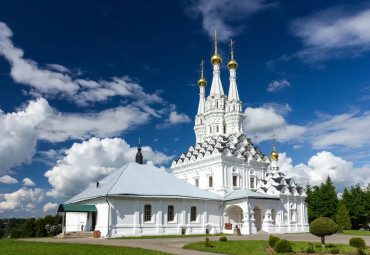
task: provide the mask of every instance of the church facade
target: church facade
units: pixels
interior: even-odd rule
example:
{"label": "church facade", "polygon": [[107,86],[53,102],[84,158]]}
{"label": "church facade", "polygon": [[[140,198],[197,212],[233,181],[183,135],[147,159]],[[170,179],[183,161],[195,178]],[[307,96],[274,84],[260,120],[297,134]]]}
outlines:
{"label": "church facade", "polygon": [[306,195],[304,189],[298,186],[293,179],[286,178],[277,166],[278,154],[275,149],[275,142],[270,157],[262,153],[242,131],[243,116],[242,103],[239,97],[236,80],[236,73],[238,64],[235,60],[231,41],[231,59],[228,63],[229,77],[230,82],[228,96],[224,92],[220,77],[221,57],[217,52],[217,43],[215,35],[215,53],[212,57],[213,76],[210,92],[207,98],[205,91],[207,82],[203,76],[203,60],[201,77],[198,82],[200,93],[199,104],[194,127],[196,143],[171,164],[172,174],[156,167],[144,164],[140,147],[135,162],[129,163],[72,198],[63,205],[75,205],[77,209],[62,210],[65,214],[64,231],[77,231],[100,230],[104,236],[162,235],[177,234],[233,233],[235,228],[239,228],[242,234],[252,234],[262,231],[270,233],[308,232],[307,206],[305,202]]}

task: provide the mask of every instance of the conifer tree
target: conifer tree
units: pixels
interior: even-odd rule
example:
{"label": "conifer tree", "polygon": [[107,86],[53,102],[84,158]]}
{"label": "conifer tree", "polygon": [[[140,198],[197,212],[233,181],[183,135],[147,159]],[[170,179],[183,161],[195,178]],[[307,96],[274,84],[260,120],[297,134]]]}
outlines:
{"label": "conifer tree", "polygon": [[347,230],[350,230],[352,226],[350,216],[348,211],[345,205],[343,204],[341,204],[338,209],[338,211],[336,217],[336,222],[340,228]]}

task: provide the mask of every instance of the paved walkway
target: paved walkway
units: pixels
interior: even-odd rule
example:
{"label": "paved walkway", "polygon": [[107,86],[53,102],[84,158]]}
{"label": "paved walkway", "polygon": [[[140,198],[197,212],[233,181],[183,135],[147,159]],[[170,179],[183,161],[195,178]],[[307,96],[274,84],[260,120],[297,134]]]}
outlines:
{"label": "paved walkway", "polygon": [[[110,239],[78,238],[55,239],[49,238],[44,238],[22,239],[28,241],[64,243],[79,243],[92,244],[105,245],[120,246],[135,247],[182,255],[198,255],[215,254],[211,253],[181,249],[183,246],[189,243],[195,242],[204,241],[205,237],[190,237],[188,238],[174,238],[152,239]],[[293,241],[321,242],[319,238],[310,234],[276,234],[278,237]],[[270,234],[255,234],[257,235],[234,236],[226,236],[230,240],[268,240]],[[348,235],[335,235],[326,237],[326,243],[339,243],[348,244],[350,238],[355,237]],[[368,246],[370,246],[370,236],[361,236],[365,241]],[[221,236],[212,236],[208,238],[212,241],[218,240]]]}

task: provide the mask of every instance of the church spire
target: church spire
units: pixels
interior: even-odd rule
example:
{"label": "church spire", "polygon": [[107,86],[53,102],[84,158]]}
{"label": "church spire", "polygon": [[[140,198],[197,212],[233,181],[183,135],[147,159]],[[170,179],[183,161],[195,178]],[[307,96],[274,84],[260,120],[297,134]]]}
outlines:
{"label": "church spire", "polygon": [[140,136],[139,138],[139,143],[136,156],[136,163],[141,164],[143,164],[143,156],[141,152],[140,141]]}
{"label": "church spire", "polygon": [[199,97],[200,95],[198,110],[198,115],[204,113],[205,111],[205,88],[207,84],[207,82],[205,78],[203,77],[204,73],[204,62],[202,59],[201,66],[201,77],[198,81],[198,85],[199,85],[200,92]]}
{"label": "church spire", "polygon": [[220,66],[222,62],[222,58],[221,57],[217,52],[217,32],[215,29],[214,38],[215,49],[215,53],[211,58],[211,62],[213,66],[213,78],[211,87],[210,96],[216,97],[219,98],[224,95],[224,90],[223,92],[222,84],[220,78]]}
{"label": "church spire", "polygon": [[231,59],[228,64],[228,66],[230,74],[230,84],[228,98],[230,101],[235,100],[239,101],[239,96],[236,81],[236,70],[238,65],[236,61],[234,59],[234,55],[233,46],[235,43],[236,42],[231,39],[231,43],[229,45],[231,49]]}
{"label": "church spire", "polygon": [[279,169],[278,165],[277,167],[278,156],[279,156],[275,149],[275,140],[276,134],[274,133],[272,134],[273,142],[273,150],[270,155],[271,159],[271,171],[273,172],[277,172]]}

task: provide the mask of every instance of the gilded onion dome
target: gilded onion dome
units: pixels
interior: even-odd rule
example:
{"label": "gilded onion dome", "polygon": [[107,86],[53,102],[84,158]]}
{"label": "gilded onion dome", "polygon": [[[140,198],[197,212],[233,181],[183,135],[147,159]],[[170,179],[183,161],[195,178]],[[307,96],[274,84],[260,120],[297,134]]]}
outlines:
{"label": "gilded onion dome", "polygon": [[204,88],[207,84],[207,81],[206,80],[203,76],[204,72],[204,62],[202,59],[201,66],[201,77],[198,81],[198,85],[200,86],[204,86]]}
{"label": "gilded onion dome", "polygon": [[277,160],[279,155],[278,154],[275,149],[275,140],[276,134],[273,133],[272,138],[273,136],[273,150],[270,155],[271,159],[276,160]]}
{"label": "gilded onion dome", "polygon": [[235,42],[234,40],[233,42],[231,38],[231,42],[229,46],[231,47],[231,59],[228,63],[228,67],[229,69],[234,68],[236,69],[238,65],[238,64],[234,58],[233,45]]}
{"label": "gilded onion dome", "polygon": [[222,62],[222,60],[221,56],[217,53],[217,33],[215,29],[214,37],[215,41],[214,45],[215,43],[215,54],[211,57],[211,61],[212,65],[216,64],[217,62],[220,66]]}

